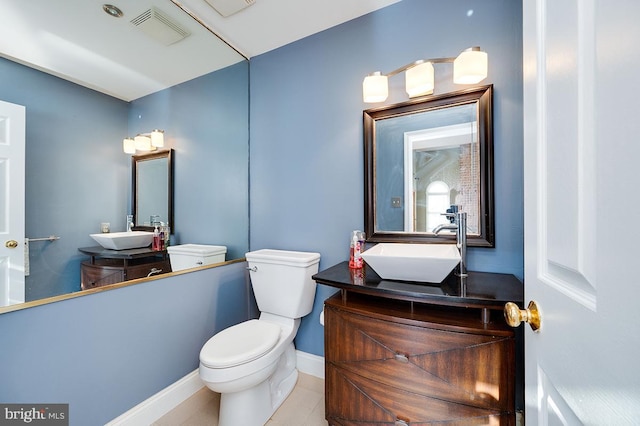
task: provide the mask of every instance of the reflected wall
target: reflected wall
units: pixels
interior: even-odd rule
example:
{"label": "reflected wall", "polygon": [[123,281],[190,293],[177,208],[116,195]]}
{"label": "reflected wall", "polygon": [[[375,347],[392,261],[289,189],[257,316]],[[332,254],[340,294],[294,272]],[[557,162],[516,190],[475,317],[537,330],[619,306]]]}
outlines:
{"label": "reflected wall", "polygon": [[174,226],[176,231],[172,238],[172,244],[195,243],[227,246],[227,260],[243,257],[248,250],[248,163],[249,147],[248,108],[249,90],[248,86],[249,62],[245,61],[134,101],[129,112],[129,134],[136,134],[151,128],[165,129],[165,148],[173,148],[174,182]]}
{"label": "reflected wall", "polygon": [[166,147],[176,149],[175,175],[176,234],[174,241],[220,244],[229,246],[227,258],[243,257],[248,245],[248,186],[247,182],[248,142],[248,65],[246,61],[165,90],[130,103],[125,102],[5,59],[0,57],[0,99],[26,106],[26,208],[25,235],[32,239],[56,234],[61,238],[53,242],[34,242],[29,246],[30,275],[26,277],[26,300],[30,301],[80,290],[80,264],[86,257],[78,252],[77,248],[95,245],[89,234],[99,232],[101,222],[110,222],[112,232],[125,230],[126,215],[131,211],[131,157],[122,152],[122,137],[158,128],[165,129]]}
{"label": "reflected wall", "polygon": [[29,251],[29,275],[25,277],[25,293],[27,301],[39,299],[80,290],[80,264],[84,257],[77,251],[78,247],[95,245],[89,234],[100,232],[100,222],[111,222],[111,230],[123,229],[128,200],[129,170],[129,158],[122,153],[121,140],[127,129],[129,107],[128,103],[5,59],[0,58],[0,99],[26,106],[25,223],[25,237],[36,238],[57,235],[60,239],[52,242],[44,241],[30,243]]}

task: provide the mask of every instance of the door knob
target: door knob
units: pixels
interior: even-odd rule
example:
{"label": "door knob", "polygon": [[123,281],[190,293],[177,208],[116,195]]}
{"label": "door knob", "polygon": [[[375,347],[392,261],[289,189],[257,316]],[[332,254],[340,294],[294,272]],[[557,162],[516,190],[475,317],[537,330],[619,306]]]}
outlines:
{"label": "door knob", "polygon": [[18,242],[15,240],[9,240],[5,242],[5,246],[8,248],[13,248],[11,249],[18,247]]}
{"label": "door knob", "polygon": [[515,303],[511,302],[506,303],[504,309],[504,316],[508,325],[512,327],[518,327],[523,322],[528,322],[533,331],[537,331],[540,329],[541,323],[540,313],[536,301],[531,301],[528,306],[527,309],[521,310]]}

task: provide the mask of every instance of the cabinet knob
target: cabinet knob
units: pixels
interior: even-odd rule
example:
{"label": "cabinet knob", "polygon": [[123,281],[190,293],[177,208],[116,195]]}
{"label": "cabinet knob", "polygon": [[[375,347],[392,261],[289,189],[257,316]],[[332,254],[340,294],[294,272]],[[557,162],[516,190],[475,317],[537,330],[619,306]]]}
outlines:
{"label": "cabinet knob", "polygon": [[403,363],[407,363],[409,362],[408,357],[404,354],[396,353],[394,356],[394,358],[398,361]]}
{"label": "cabinet knob", "polygon": [[521,311],[515,303],[511,302],[506,303],[504,309],[504,314],[507,324],[512,327],[518,327],[523,322],[529,323],[529,324],[533,331],[538,331],[541,326],[541,318],[537,303],[531,300],[527,308]]}

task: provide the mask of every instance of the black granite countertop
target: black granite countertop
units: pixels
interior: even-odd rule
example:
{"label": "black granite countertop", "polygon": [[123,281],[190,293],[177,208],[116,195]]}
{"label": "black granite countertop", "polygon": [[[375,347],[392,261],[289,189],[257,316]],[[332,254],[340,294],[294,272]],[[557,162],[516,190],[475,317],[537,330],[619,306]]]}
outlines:
{"label": "black granite countertop", "polygon": [[93,246],[91,247],[85,247],[77,249],[82,253],[91,256],[92,258],[96,257],[116,259],[131,259],[161,255],[166,255],[166,250],[157,251],[153,250],[149,247],[119,250],[106,249],[101,246]]}
{"label": "black granite countertop", "polygon": [[350,269],[346,261],[314,274],[313,279],[318,283],[338,288],[346,291],[393,299],[449,306],[484,308],[493,309],[503,309],[505,302],[514,302],[522,307],[524,295],[523,283],[513,275],[505,274],[469,271],[467,278],[461,278],[452,273],[441,283],[427,283],[387,280],[381,279],[376,272],[367,265],[359,270]]}

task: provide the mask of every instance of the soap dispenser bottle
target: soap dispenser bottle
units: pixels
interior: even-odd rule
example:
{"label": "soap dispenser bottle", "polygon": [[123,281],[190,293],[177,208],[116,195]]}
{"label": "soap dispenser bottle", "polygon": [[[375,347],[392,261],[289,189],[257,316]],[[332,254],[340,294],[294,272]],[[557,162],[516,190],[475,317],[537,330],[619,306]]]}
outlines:
{"label": "soap dispenser bottle", "polygon": [[159,230],[157,225],[156,225],[154,230],[152,244],[152,250],[156,251],[160,251],[161,249],[161,239]]}
{"label": "soap dispenser bottle", "polygon": [[352,234],[350,246],[350,251],[349,268],[354,269],[359,269],[363,267],[363,261],[361,255],[361,245],[359,235],[359,231],[353,231]]}

